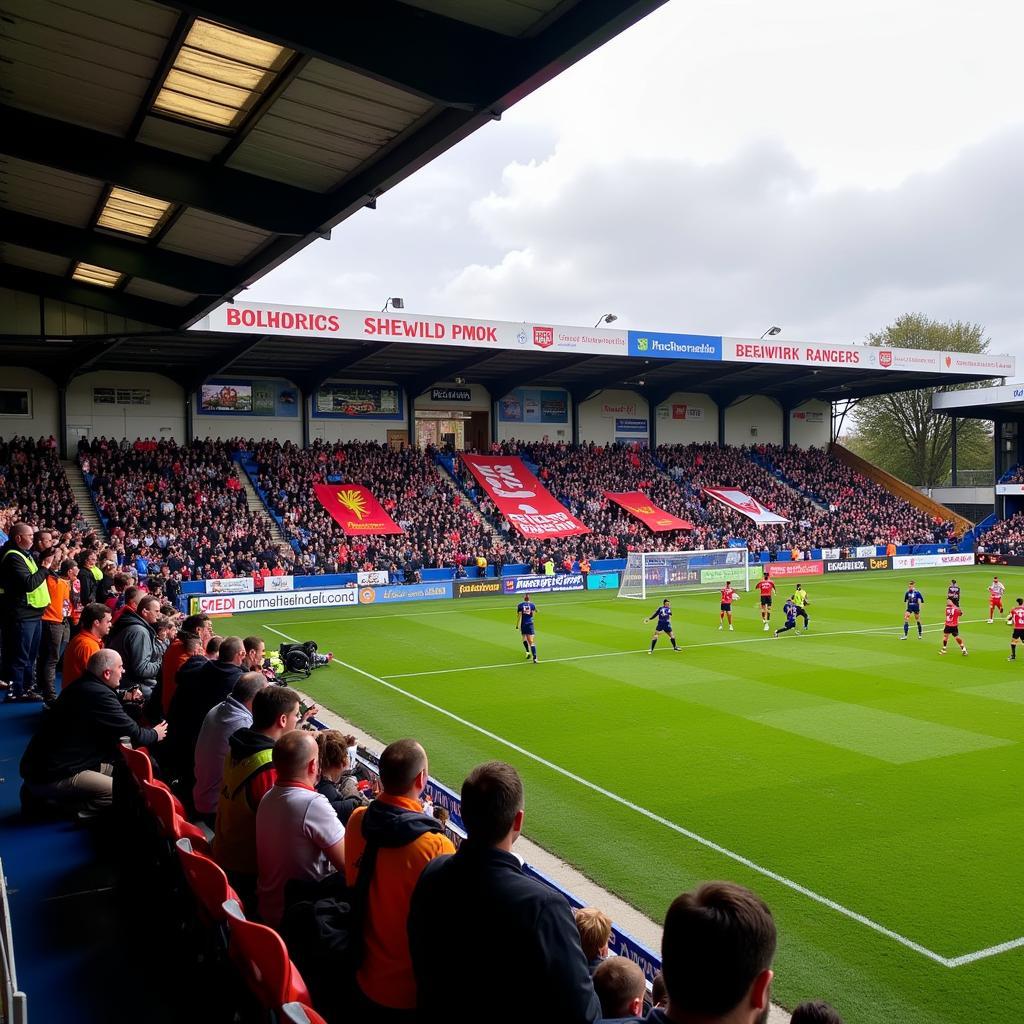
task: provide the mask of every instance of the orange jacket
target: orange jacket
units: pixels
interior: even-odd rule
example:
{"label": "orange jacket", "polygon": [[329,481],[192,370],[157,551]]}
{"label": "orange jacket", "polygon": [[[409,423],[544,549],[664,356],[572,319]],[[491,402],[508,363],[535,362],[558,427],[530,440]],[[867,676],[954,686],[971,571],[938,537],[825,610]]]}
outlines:
{"label": "orange jacket", "polygon": [[92,655],[102,648],[102,642],[87,632],[82,631],[73,636],[64,653],[62,672],[62,686],[77,681],[86,671],[88,662]]}
{"label": "orange jacket", "polygon": [[[389,1008],[412,1009],[416,1007],[416,989],[407,934],[407,921],[412,893],[421,873],[429,861],[440,855],[455,853],[454,845],[441,833],[425,833],[404,847],[379,849],[370,888],[365,935],[365,957],[357,973],[357,981],[364,994],[375,1003]],[[365,845],[362,833],[362,819],[367,808],[356,808],[349,819],[344,839],[346,881],[351,886],[355,885],[359,864]],[[419,801],[384,794],[377,798],[383,802],[414,811],[423,811]]]}
{"label": "orange jacket", "polygon": [[71,615],[71,585],[69,580],[50,575],[46,581],[50,596],[50,602],[41,619],[46,622],[61,623]]}
{"label": "orange jacket", "polygon": [[176,676],[179,669],[189,658],[181,639],[175,638],[165,653],[161,668],[161,703],[164,716],[168,713],[171,700],[176,688]]}

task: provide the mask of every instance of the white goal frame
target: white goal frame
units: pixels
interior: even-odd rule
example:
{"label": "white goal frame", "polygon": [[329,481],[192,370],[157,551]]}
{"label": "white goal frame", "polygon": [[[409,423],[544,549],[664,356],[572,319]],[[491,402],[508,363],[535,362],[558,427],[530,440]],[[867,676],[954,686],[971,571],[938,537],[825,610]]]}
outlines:
{"label": "white goal frame", "polygon": [[[644,600],[651,594],[681,593],[722,589],[728,577],[734,588],[749,592],[751,587],[749,552],[746,547],[735,548],[674,551],[630,552],[621,577],[617,596],[621,598]],[[668,579],[673,568],[688,575],[696,573],[696,580]],[[653,582],[651,578],[660,569],[665,583]],[[706,583],[703,579],[705,570],[710,574]],[[725,556],[717,561],[716,556]]]}

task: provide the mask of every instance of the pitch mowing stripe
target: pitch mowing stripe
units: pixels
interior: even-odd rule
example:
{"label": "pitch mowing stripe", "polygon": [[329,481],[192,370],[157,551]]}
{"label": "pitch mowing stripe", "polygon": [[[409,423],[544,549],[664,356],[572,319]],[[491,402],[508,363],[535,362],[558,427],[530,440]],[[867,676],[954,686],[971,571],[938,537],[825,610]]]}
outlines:
{"label": "pitch mowing stripe", "polygon": [[[586,788],[729,859],[818,903],[878,933],[938,964],[951,969],[1024,946],[1024,937],[953,958],[947,958],[905,936],[762,865],[586,779],[448,710],[360,668],[335,657],[330,664],[342,666],[464,726],[492,740]],[[300,641],[264,623],[265,628],[292,643]],[[851,632],[872,632],[878,630],[864,630]]]}

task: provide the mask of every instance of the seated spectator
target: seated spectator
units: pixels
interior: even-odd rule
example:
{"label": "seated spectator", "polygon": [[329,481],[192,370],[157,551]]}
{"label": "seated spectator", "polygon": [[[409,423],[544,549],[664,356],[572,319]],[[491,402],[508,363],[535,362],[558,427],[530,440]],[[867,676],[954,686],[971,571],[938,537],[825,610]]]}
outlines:
{"label": "seated spectator", "polygon": [[574,916],[584,954],[588,962],[588,967],[592,975],[601,962],[609,955],[609,945],[612,929],[612,920],[597,908],[585,907],[577,910]]}
{"label": "seated spectator", "polygon": [[215,823],[219,793],[222,784],[225,759],[228,753],[230,737],[240,729],[250,727],[252,723],[252,704],[256,694],[268,683],[262,672],[247,672],[241,675],[227,698],[208,712],[202,724],[196,743],[194,759],[194,780],[192,803],[197,815],[212,828]]}
{"label": "seated spectator", "polygon": [[252,701],[252,727],[239,729],[229,739],[229,753],[225,760],[223,781],[219,795],[212,854],[228,874],[232,884],[244,899],[255,894],[257,867],[255,819],[259,803],[274,784],[276,775],[272,760],[273,747],[278,739],[298,726],[300,718],[300,697],[292,688],[270,685],[259,690]]}
{"label": "seated spectator", "polygon": [[259,636],[249,636],[243,640],[245,652],[243,663],[243,671],[262,671],[265,654],[265,642]]}
{"label": "seated spectator", "polygon": [[[539,1016],[566,1024],[598,1021],[601,1012],[568,903],[562,896],[524,873],[521,861],[510,851],[522,831],[524,798],[521,778],[512,766],[496,761],[475,767],[463,784],[461,794],[462,818],[468,835],[454,855],[430,866],[420,879],[411,903],[408,932],[422,1016],[454,1022],[479,1022],[483,1006],[488,1024],[518,1024]],[[454,999],[448,970],[453,962],[460,965],[458,997]],[[509,985],[509,957],[514,957],[515,984]]]}
{"label": "seated spectator", "polygon": [[162,664],[160,693],[161,705],[166,715],[168,711],[177,685],[177,673],[191,655],[186,650],[185,641],[188,636],[198,636],[202,641],[203,648],[213,635],[213,629],[209,615],[202,613],[185,618],[178,634],[165,652]]}
{"label": "seated spectator", "polygon": [[275,744],[272,757],[276,776],[275,784],[260,803],[256,815],[256,839],[258,870],[258,904],[261,917],[270,926],[279,927],[286,905],[286,885],[289,900],[308,899],[314,900],[344,890],[337,883],[343,880],[344,858],[344,828],[328,801],[313,788],[319,772],[319,752],[317,742],[309,732],[295,730],[284,735]]}
{"label": "seated spectator", "polygon": [[602,1017],[606,1020],[634,1019],[642,1016],[646,991],[646,981],[643,970],[637,964],[625,957],[611,956],[600,962],[593,974],[593,984],[601,1005]]}
{"label": "seated spectator", "polygon": [[153,728],[143,728],[127,715],[114,692],[120,684],[123,668],[121,656],[116,651],[100,650],[89,659],[86,673],[72,686],[64,688],[27,747],[19,768],[24,781],[23,807],[31,807],[33,801],[57,801],[86,814],[111,806],[113,765],[121,737],[128,737],[133,746],[153,747],[167,736],[167,723],[162,721]]}
{"label": "seated spectator", "polygon": [[62,670],[62,689],[74,682],[85,674],[88,663],[92,656],[103,647],[105,638],[111,630],[112,620],[110,610],[105,605],[94,602],[85,606],[82,611],[79,622],[79,629],[71,639],[65,651]]}
{"label": "seated spectator", "polygon": [[764,1024],[770,1011],[771,965],[776,945],[776,928],[770,911],[760,898],[741,886],[724,882],[709,882],[679,896],[669,907],[664,924],[662,944],[662,968],[668,999],[667,1009],[653,1009],[646,1019],[651,1024],[727,1024]]}
{"label": "seated spectator", "polygon": [[809,1001],[799,1004],[793,1011],[790,1024],[843,1024],[842,1017],[831,1005],[823,1001]]}
{"label": "seated spectator", "polygon": [[651,997],[652,1007],[656,1009],[664,1009],[667,1005],[667,992],[662,971],[658,970],[655,974],[652,983]]}
{"label": "seated spectator", "polygon": [[413,1011],[417,1005],[416,981],[410,956],[407,922],[410,900],[422,871],[432,859],[454,852],[454,847],[433,818],[422,813],[419,799],[429,778],[426,752],[414,739],[401,739],[389,745],[380,756],[379,773],[383,793],[366,808],[358,808],[351,814],[345,835],[346,878],[350,887],[355,885],[361,860],[371,843],[376,849],[376,860],[370,884],[364,933],[365,955],[356,975],[359,1019],[391,1018],[392,1013]]}
{"label": "seated spectator", "polygon": [[369,802],[359,790],[357,781],[351,774],[347,774],[349,767],[349,758],[345,736],[337,730],[320,730],[316,735],[320,761],[320,774],[315,788],[329,803],[343,825],[347,825],[352,812],[358,807],[364,806]]}
{"label": "seated spectator", "polygon": [[107,647],[121,654],[124,664],[124,688],[129,689],[140,688],[146,700],[150,697],[160,676],[162,660],[167,644],[156,637],[155,625],[160,616],[160,602],[157,598],[147,595],[140,598],[136,612],[126,605],[121,616],[116,621],[106,641]]}

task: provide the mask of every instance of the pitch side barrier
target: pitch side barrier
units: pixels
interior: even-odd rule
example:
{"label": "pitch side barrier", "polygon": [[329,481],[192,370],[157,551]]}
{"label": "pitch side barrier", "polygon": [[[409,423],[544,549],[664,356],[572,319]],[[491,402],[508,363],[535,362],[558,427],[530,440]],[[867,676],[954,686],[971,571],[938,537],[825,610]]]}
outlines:
{"label": "pitch side barrier", "polygon": [[[661,969],[661,959],[634,938],[614,925],[609,943],[609,950],[616,955],[627,957],[639,965],[644,972],[648,985],[652,984],[655,973]],[[461,815],[461,802],[458,794],[429,777],[425,793],[436,807],[442,807],[448,811],[449,819],[445,827],[445,833],[457,848],[466,837]],[[574,909],[579,909],[587,905],[547,876],[524,861],[523,868],[525,873],[563,896]],[[379,782],[378,768],[380,758],[361,747],[355,758]]]}

